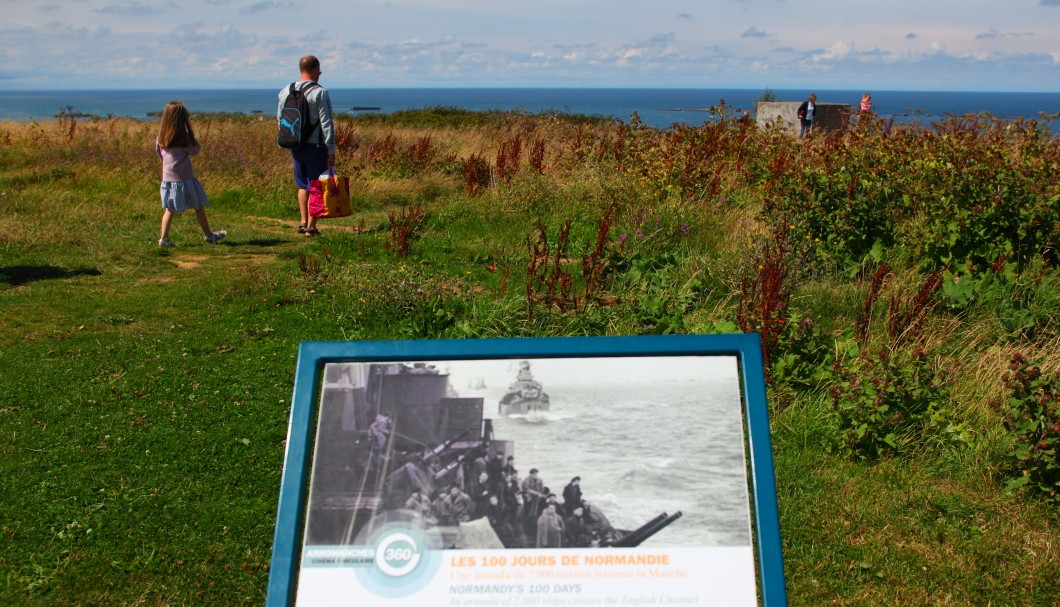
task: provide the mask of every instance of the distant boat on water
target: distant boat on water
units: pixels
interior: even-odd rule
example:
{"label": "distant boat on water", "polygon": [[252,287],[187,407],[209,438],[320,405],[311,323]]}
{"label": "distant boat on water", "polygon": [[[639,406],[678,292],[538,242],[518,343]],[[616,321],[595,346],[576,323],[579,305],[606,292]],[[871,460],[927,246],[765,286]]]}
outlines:
{"label": "distant boat on water", "polygon": [[508,388],[499,403],[499,414],[508,417],[518,416],[523,417],[530,421],[542,421],[550,406],[549,394],[545,393],[541,383],[533,378],[529,361],[521,361],[515,381]]}

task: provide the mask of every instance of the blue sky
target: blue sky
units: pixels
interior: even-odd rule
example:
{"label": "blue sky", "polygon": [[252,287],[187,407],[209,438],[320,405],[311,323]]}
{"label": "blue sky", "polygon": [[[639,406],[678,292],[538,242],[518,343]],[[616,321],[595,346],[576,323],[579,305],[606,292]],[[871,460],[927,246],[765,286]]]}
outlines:
{"label": "blue sky", "polygon": [[1060,0],[396,0],[375,2],[300,0],[0,0],[0,89],[141,88],[268,88],[297,77],[297,58],[309,52],[322,59],[322,83],[334,87],[443,87],[476,86],[635,87],[911,90],[1060,91]]}

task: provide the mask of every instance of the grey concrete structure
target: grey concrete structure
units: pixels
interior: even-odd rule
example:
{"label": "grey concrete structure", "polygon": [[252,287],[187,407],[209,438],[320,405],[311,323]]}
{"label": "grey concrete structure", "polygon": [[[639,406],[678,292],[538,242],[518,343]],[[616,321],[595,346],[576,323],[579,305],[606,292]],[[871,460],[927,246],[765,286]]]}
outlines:
{"label": "grey concrete structure", "polygon": [[[783,126],[783,130],[797,137],[799,130],[799,120],[797,116],[797,110],[803,101],[789,102],[761,102],[756,102],[756,123],[759,128],[764,128],[774,123],[778,122]],[[846,104],[816,102],[814,129],[824,133],[841,132],[848,127],[853,106]]]}

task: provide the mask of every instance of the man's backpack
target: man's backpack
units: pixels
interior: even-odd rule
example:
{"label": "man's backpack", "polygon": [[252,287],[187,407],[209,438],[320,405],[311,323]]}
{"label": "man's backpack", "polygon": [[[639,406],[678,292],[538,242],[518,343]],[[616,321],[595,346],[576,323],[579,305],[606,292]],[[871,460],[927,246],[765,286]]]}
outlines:
{"label": "man's backpack", "polygon": [[277,139],[277,143],[281,148],[296,149],[306,144],[316,125],[311,119],[310,110],[306,94],[310,89],[319,86],[316,82],[311,82],[300,90],[295,82],[291,84],[279,116],[279,125]]}

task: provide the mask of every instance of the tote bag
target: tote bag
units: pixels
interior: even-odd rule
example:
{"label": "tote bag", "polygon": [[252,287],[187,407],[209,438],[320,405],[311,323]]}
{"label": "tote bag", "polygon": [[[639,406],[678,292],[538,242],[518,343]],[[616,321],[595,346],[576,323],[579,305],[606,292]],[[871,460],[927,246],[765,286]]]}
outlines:
{"label": "tote bag", "polygon": [[349,178],[337,176],[332,172],[328,174],[321,175],[319,179],[313,180],[310,184],[309,211],[311,216],[318,218],[331,218],[344,217],[352,215],[352,210],[349,193]]}

